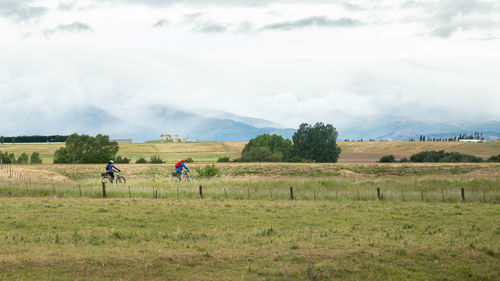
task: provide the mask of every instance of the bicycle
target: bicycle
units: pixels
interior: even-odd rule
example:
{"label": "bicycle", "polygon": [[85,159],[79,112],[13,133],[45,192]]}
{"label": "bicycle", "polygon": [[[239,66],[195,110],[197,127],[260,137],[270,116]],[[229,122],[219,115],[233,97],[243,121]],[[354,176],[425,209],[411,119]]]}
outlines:
{"label": "bicycle", "polygon": [[[119,176],[119,172],[115,172],[114,181],[117,185],[122,185],[126,183],[126,178],[120,175]],[[104,183],[109,183],[113,184],[113,181],[111,177],[108,173],[103,173],[102,176],[101,182]]]}
{"label": "bicycle", "polygon": [[182,181],[181,180],[181,174],[180,174],[176,172],[172,172],[171,182],[175,182],[176,181],[181,182],[190,182],[194,181],[194,179],[191,174],[187,171],[183,171],[182,174]]}

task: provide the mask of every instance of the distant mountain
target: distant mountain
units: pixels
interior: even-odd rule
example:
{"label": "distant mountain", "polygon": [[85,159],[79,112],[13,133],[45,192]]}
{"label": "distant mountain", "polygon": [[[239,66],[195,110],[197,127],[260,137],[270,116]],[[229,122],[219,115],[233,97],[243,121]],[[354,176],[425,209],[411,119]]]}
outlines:
{"label": "distant mountain", "polygon": [[[164,106],[151,106],[143,108],[134,108],[133,112],[92,107],[63,108],[55,115],[49,115],[33,110],[27,116],[17,112],[12,116],[16,121],[16,126],[8,126],[13,122],[5,122],[6,128],[2,135],[19,135],[52,134],[67,135],[72,133],[96,135],[100,133],[108,135],[112,138],[122,138],[131,139],[135,142],[142,142],[150,140],[158,140],[161,134],[176,134],[181,138],[185,138],[189,141],[247,141],[263,133],[282,135],[285,138],[291,139],[296,129],[288,128],[264,119],[241,116],[224,112],[208,112],[196,113],[179,110]],[[398,116],[380,116],[361,119],[345,124],[333,124],[339,133],[338,140],[348,139],[353,140],[363,139],[390,140],[400,140],[419,139],[421,134],[431,138],[450,137],[465,133],[470,134],[476,132],[482,133],[486,140],[497,140],[500,135],[500,121],[470,122],[465,121],[449,122],[427,122],[417,121]]]}
{"label": "distant mountain", "polygon": [[423,122],[411,120],[395,121],[383,120],[369,122],[360,126],[353,125],[339,130],[339,140],[350,139],[356,139],[397,140],[419,139],[420,135],[424,135],[427,137],[432,137],[440,138],[457,136],[465,133],[470,134],[476,132],[482,133],[486,140],[497,140],[500,136],[500,121],[494,121],[476,122],[460,121],[447,123],[431,122]]}

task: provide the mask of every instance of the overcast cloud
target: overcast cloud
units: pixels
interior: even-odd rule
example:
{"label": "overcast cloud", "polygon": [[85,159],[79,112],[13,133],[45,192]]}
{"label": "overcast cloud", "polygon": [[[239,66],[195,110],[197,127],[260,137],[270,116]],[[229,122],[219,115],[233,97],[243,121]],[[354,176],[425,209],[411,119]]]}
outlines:
{"label": "overcast cloud", "polygon": [[167,106],[199,113],[218,111],[265,119],[290,127],[296,127],[302,122],[325,121],[340,127],[385,116],[432,121],[477,120],[499,120],[500,88],[497,81],[500,68],[500,2],[492,0],[406,1],[374,0],[338,1],[321,1],[235,0],[215,1],[147,0],[76,0],[72,1],[34,0],[0,0],[0,111],[0,131],[2,135],[47,133],[73,111],[84,108],[96,115],[107,113],[107,117],[125,120],[132,125],[146,122],[141,117],[153,106]]}

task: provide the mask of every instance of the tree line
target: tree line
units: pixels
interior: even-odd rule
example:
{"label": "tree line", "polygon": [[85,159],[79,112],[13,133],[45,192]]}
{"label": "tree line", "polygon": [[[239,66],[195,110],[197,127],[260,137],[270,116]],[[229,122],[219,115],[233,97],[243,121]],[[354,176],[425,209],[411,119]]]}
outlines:
{"label": "tree line", "polygon": [[[450,141],[471,140],[483,140],[485,139],[483,135],[484,134],[479,132],[475,132],[471,134],[459,134],[458,136],[448,137],[428,137],[424,135],[420,135],[419,140],[420,141]],[[414,139],[410,139],[409,141],[415,141]]]}
{"label": "tree line", "polygon": [[68,136],[56,135],[42,136],[44,135],[34,135],[32,136],[14,136],[8,137],[0,136],[0,142],[1,144],[8,143],[38,143],[65,142]]}

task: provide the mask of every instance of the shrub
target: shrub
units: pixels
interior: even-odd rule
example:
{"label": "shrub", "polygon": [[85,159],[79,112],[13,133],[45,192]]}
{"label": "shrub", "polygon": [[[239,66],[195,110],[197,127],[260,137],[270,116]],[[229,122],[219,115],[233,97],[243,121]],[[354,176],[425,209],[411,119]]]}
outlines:
{"label": "shrub", "polygon": [[219,169],[213,164],[211,165],[206,165],[205,167],[196,169],[197,175],[198,177],[203,178],[208,178],[217,177],[221,174]]}
{"label": "shrub", "polygon": [[489,157],[487,161],[490,162],[500,162],[500,154],[498,155],[491,156],[490,159]]}
{"label": "shrub", "polygon": [[150,163],[155,164],[160,164],[164,163],[162,159],[161,160],[160,156],[152,156],[150,159]]}
{"label": "shrub", "polygon": [[184,162],[189,163],[193,163],[194,162],[192,158],[191,157],[187,157],[189,158],[186,158]]}
{"label": "shrub", "polygon": [[441,150],[439,151],[426,151],[415,154],[410,157],[410,162],[435,162],[433,163],[442,162],[453,162],[451,163],[460,162],[483,162],[482,158],[476,156],[463,154],[456,152],[446,152]]}
{"label": "shrub", "polygon": [[246,144],[242,152],[242,156],[238,161],[245,162],[275,162],[288,161],[292,156],[291,149],[292,151],[292,144],[290,140],[285,139],[281,136],[275,134],[271,135],[267,134],[262,134],[251,140]]}
{"label": "shrub", "polygon": [[386,155],[382,157],[381,157],[379,161],[377,162],[382,163],[392,163],[396,162],[394,155]]}
{"label": "shrub", "polygon": [[23,152],[19,157],[17,160],[17,163],[22,164],[27,164],[29,162],[29,158],[27,154]]}
{"label": "shrub", "polygon": [[218,158],[217,162],[230,162],[230,158],[226,156],[227,157],[222,157]]}
{"label": "shrub", "polygon": [[40,153],[38,152],[33,152],[30,157],[30,163],[33,164],[40,164],[42,163],[42,159],[40,157]]}
{"label": "shrub", "polygon": [[121,156],[117,156],[116,161],[115,159],[115,163],[123,163],[127,164],[130,163],[131,159],[124,157],[122,158]]}
{"label": "shrub", "polygon": [[143,164],[147,163],[147,160],[145,158],[141,157],[137,159],[135,163],[139,164]]}
{"label": "shrub", "polygon": [[283,158],[283,157],[282,153],[278,152],[271,152],[270,148],[266,146],[262,146],[258,147],[253,147],[246,151],[239,160],[239,161],[244,162],[281,162]]}

